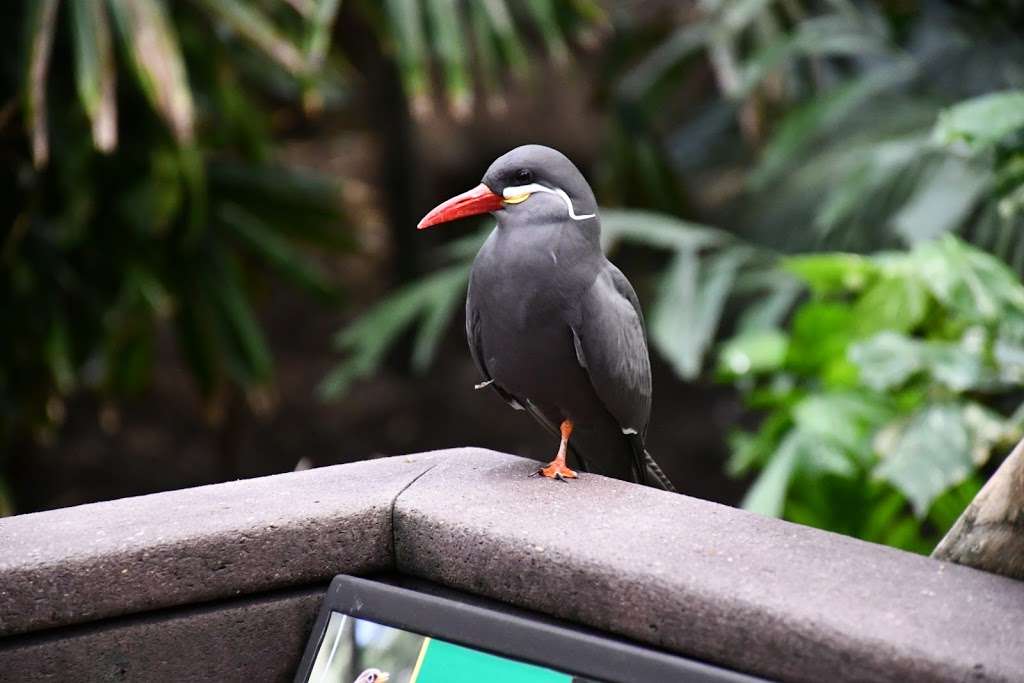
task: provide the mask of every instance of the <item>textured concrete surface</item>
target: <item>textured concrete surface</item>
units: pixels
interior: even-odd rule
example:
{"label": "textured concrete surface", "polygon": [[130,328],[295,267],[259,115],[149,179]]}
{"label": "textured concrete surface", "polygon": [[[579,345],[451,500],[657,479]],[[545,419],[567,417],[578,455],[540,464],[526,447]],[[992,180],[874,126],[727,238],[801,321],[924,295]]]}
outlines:
{"label": "textured concrete surface", "polygon": [[392,566],[391,506],[395,497],[429,466],[434,455],[400,457],[227,483],[0,519],[0,636],[161,608],[326,581],[338,573],[364,573]]}
{"label": "textured concrete surface", "polygon": [[397,570],[606,630],[685,654],[765,676],[797,681],[1024,681],[1024,583],[702,501],[588,475],[567,484],[528,477],[535,462],[468,448],[436,465],[400,496],[393,511]]}
{"label": "textured concrete surface", "polygon": [[128,681],[217,681],[221,682],[286,681],[292,680],[326,586],[264,597],[239,599],[197,608],[180,608],[143,616],[112,619],[93,625],[56,629],[42,634],[0,639],[0,680],[25,682]]}
{"label": "textured concrete surface", "polygon": [[77,666],[91,679],[147,678],[145,667],[157,667],[150,680],[260,680],[288,677],[307,634],[316,592],[287,597],[262,595],[288,587],[318,587],[335,574],[394,570],[508,602],[740,670],[792,681],[1024,681],[1024,583],[693,499],[591,475],[566,483],[528,477],[537,463],[480,449],[458,449],[354,464],[98,504],[0,520],[0,635],[34,633],[0,639],[0,680],[17,664],[40,680],[73,680]]}

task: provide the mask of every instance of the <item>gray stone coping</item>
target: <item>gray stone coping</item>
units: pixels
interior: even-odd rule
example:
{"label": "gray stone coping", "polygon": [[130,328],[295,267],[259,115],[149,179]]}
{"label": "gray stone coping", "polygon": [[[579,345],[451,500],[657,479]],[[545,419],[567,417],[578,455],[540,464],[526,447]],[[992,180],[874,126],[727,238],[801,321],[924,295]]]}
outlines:
{"label": "gray stone coping", "polygon": [[479,449],[455,449],[185,490],[0,520],[0,633],[20,633],[176,605],[321,582],[333,574],[395,570],[633,638],[656,646],[759,675],[799,681],[1024,680],[1024,583],[691,498],[588,475],[567,484],[528,477],[536,462]]}
{"label": "gray stone coping", "polygon": [[327,582],[338,573],[365,573],[393,568],[392,508],[397,495],[428,468],[435,455],[377,460],[149,495],[0,519],[0,636],[293,586]]}
{"label": "gray stone coping", "polygon": [[151,681],[167,682],[190,681],[292,681],[326,587],[305,589],[220,601],[212,605],[162,610],[0,640],[0,680],[22,683],[68,683],[72,681]]}

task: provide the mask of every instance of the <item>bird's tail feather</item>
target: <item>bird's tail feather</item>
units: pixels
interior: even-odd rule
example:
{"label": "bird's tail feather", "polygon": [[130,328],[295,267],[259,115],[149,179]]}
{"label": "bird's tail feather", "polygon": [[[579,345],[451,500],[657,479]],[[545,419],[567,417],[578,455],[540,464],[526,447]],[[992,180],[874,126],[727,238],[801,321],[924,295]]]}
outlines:
{"label": "bird's tail feather", "polygon": [[643,450],[643,459],[647,476],[645,477],[646,481],[641,482],[654,487],[661,488],[670,492],[677,492],[671,481],[647,450]]}
{"label": "bird's tail feather", "polygon": [[640,438],[634,436],[630,441],[634,457],[632,465],[634,480],[640,484],[662,489],[671,492],[677,492],[671,481],[655,460],[645,448]]}

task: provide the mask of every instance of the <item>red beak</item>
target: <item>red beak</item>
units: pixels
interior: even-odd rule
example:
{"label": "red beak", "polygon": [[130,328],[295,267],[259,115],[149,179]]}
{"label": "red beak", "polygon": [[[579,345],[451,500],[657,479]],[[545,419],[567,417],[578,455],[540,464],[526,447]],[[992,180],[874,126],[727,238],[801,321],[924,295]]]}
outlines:
{"label": "red beak", "polygon": [[463,217],[491,212],[503,208],[503,198],[482,183],[470,190],[454,197],[442,203],[429,212],[417,225],[417,229],[422,230],[438,224],[454,220]]}

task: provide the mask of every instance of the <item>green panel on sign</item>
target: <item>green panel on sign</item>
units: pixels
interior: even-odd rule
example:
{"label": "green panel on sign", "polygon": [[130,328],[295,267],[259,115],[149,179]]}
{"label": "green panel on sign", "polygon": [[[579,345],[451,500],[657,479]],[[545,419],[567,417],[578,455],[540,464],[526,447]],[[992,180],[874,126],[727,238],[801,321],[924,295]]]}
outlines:
{"label": "green panel on sign", "polygon": [[426,651],[422,657],[418,674],[413,683],[571,683],[572,677],[546,668],[507,659],[437,640],[431,640],[426,646]]}

